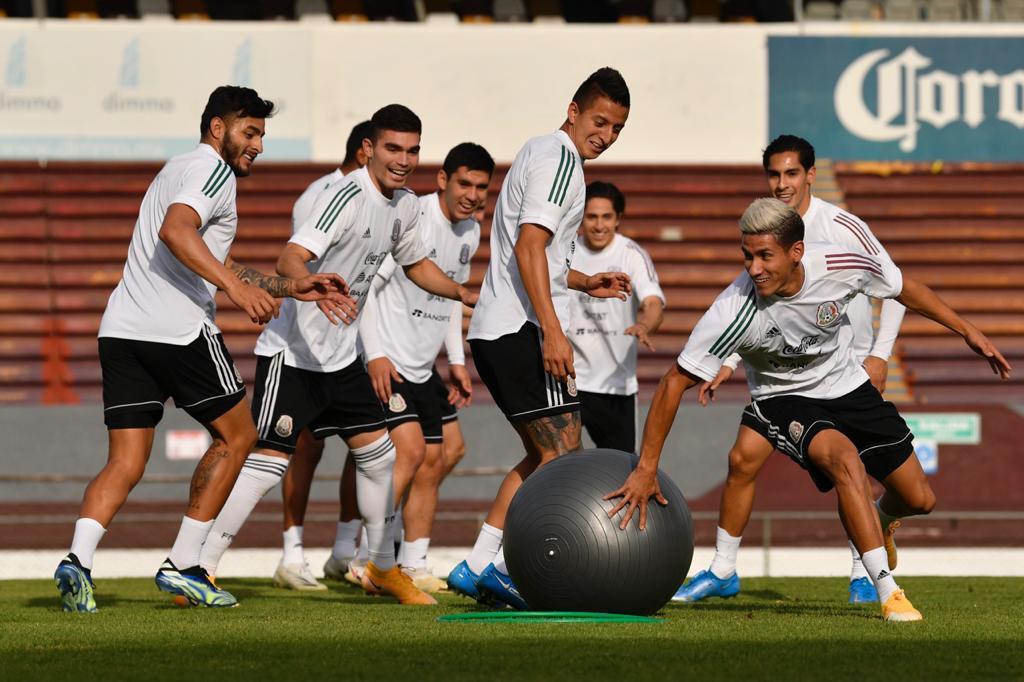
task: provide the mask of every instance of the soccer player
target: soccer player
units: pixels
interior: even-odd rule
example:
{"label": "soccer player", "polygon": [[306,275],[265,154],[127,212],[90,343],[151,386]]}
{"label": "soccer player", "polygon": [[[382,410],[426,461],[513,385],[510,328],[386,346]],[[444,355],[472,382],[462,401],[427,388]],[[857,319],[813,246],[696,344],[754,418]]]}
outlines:
{"label": "soccer player", "polygon": [[[199,561],[213,574],[220,558],[260,498],[282,478],[300,431],[307,426],[318,440],[336,434],[344,439],[356,463],[359,507],[369,539],[369,562],[363,575],[363,587],[369,592],[390,594],[404,604],[436,604],[434,599],[417,588],[396,564],[392,530],[394,515],[392,474],[396,450],[385,429],[385,414],[356,351],[357,328],[327,325],[315,304],[284,305],[280,317],[269,325],[256,342],[257,372],[253,409],[258,431],[257,449],[249,455],[204,547]],[[379,110],[372,116],[373,137],[362,142],[368,165],[333,184],[316,200],[311,218],[293,235],[276,263],[280,273],[294,276],[312,269],[333,269],[347,274],[352,297],[362,305],[378,269],[389,253],[417,285],[439,296],[472,304],[476,296],[444,274],[427,256],[418,233],[419,204],[414,194],[403,187],[419,161],[421,120],[407,107],[393,103]]]}
{"label": "soccer player", "polygon": [[[433,365],[443,344],[447,349],[452,383],[468,394],[471,390],[471,379],[466,369],[462,337],[462,305],[426,292],[396,268],[390,256],[379,270],[364,307],[359,328],[369,375],[378,397],[387,407],[387,425],[397,452],[394,479],[395,500],[400,503],[405,535],[400,553],[402,568],[419,588],[432,593],[444,588],[444,582],[432,575],[427,568],[427,553],[444,465],[442,420],[445,416],[458,417],[449,399],[449,390]],[[480,242],[480,226],[472,215],[486,198],[495,161],[482,146],[466,142],[451,148],[437,176],[439,191],[419,198],[420,216],[417,227],[431,260],[456,281],[464,284],[469,278],[472,258]]]}
{"label": "soccer player", "polygon": [[579,86],[569,104],[566,119],[557,131],[529,140],[515,158],[499,193],[492,224],[490,264],[485,276],[478,308],[474,310],[468,336],[476,367],[498,405],[521,438],[527,454],[505,478],[472,551],[448,576],[449,588],[464,595],[521,607],[526,607],[508,577],[500,547],[505,515],[510,501],[524,479],[539,466],[563,454],[580,448],[581,429],[572,348],[566,337],[570,288],[595,296],[625,298],[629,293],[628,277],[623,273],[601,273],[589,277],[570,267],[575,239],[584,210],[585,186],[582,163],[595,158],[615,142],[626,121],[629,109],[629,91],[619,71],[606,67],[594,72]]}
{"label": "soccer player", "polygon": [[827,242],[803,243],[803,221],[796,211],[774,197],[753,201],[740,220],[741,244],[746,270],[720,294],[698,323],[675,364],[661,379],[646,422],[639,462],[622,487],[608,494],[605,499],[621,498],[608,514],[613,517],[625,508],[620,525],[624,529],[637,510],[641,529],[645,528],[648,499],[667,505],[656,479],[658,461],[684,391],[702,382],[713,380],[728,355],[738,352],[747,365],[752,401],[743,414],[740,438],[761,439],[761,450],[777,448],[806,469],[821,492],[835,487],[840,518],[878,591],[883,618],[891,622],[922,619],[893,578],[894,557],[887,556],[879,514],[872,494],[868,473],[886,487],[881,509],[922,513],[920,500],[934,497],[913,452],[911,432],[893,404],[885,401],[870,381],[851,344],[847,307],[859,295],[898,299],[905,306],[941,324],[963,337],[969,347],[987,360],[994,372],[1006,380],[1011,368],[996,348],[980,331],[947,306],[931,289],[904,276],[888,257]]}
{"label": "soccer player", "polygon": [[[299,590],[325,590],[326,586],[316,580],[308,566],[304,553],[303,536],[303,523],[314,474],[323,454],[324,442],[313,437],[308,429],[302,429],[281,486],[283,501],[283,554],[274,574],[274,583],[281,587]],[[315,200],[322,191],[354,171],[365,166],[367,159],[361,143],[365,139],[373,139],[371,121],[363,121],[352,128],[346,143],[346,152],[342,164],[336,169],[311,183],[295,203],[292,212],[293,234],[311,217]],[[354,496],[356,470],[352,456],[346,456],[343,468],[343,478],[339,488],[339,496],[345,501],[345,490],[351,491],[349,497]],[[343,501],[340,523],[358,518],[358,510]]]}
{"label": "soccer player", "polygon": [[[842,245],[880,257],[890,257],[865,222],[854,215],[813,195],[811,189],[816,176],[814,148],[804,139],[791,135],[782,135],[773,140],[764,151],[762,160],[771,193],[801,214],[805,228],[805,242],[824,241]],[[736,560],[741,537],[752,511],[756,476],[772,452],[763,441],[742,431],[729,455],[729,473],[722,494],[714,560],[708,570],[700,572],[674,595],[675,601],[692,602],[711,596],[732,597],[740,591],[740,581],[736,571]],[[883,299],[877,333],[874,328],[872,304],[869,296],[859,295],[847,307],[855,355],[880,393],[884,391],[889,357],[905,312],[904,307],[894,299]],[[877,601],[878,596],[855,547],[851,541],[852,562],[848,600],[852,603]],[[899,510],[878,508],[884,524],[886,547],[895,552],[893,532],[899,525]],[[739,355],[734,354],[726,359],[719,373],[703,393],[713,396],[714,389],[730,377],[740,361]],[[917,508],[930,511],[932,497],[920,499]]]}
{"label": "soccer player", "polygon": [[650,337],[662,323],[665,300],[652,262],[646,251],[631,239],[617,233],[625,207],[625,197],[614,184],[594,181],[586,187],[586,200],[580,235],[576,241],[573,265],[583,272],[620,270],[629,275],[635,294],[629,301],[595,298],[579,292],[570,298],[570,340],[573,348],[582,424],[597,447],[633,452],[636,448],[637,343],[654,350]]}
{"label": "soccer player", "polygon": [[167,397],[207,428],[214,440],[196,468],[190,487],[189,506],[170,554],[155,576],[158,588],[209,606],[233,606],[233,596],[215,586],[198,564],[200,549],[257,435],[240,376],[214,322],[216,289],[220,289],[256,323],[264,323],[278,314],[278,298],[290,296],[311,301],[346,287],[337,275],[319,274],[297,278],[269,277],[233,261],[228,254],[237,229],[236,178],[247,176],[262,149],[266,118],[273,114],[273,105],[248,87],[222,86],[212,92],[201,117],[199,147],[168,161],[148,188],[141,205],[122,279],[110,296],[99,330],[99,354],[103,377],[104,418],[109,438],[108,462],[86,489],[69,554],[56,569],[55,577],[65,611],[96,612],[91,575],[95,550],[111,521],[142,476]]}

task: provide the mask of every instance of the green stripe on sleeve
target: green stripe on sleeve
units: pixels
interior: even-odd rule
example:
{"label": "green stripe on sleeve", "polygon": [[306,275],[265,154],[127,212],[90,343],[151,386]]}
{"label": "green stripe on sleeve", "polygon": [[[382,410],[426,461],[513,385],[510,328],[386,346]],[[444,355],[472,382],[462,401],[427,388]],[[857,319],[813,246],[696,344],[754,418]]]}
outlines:
{"label": "green stripe on sleeve", "polygon": [[559,165],[547,199],[550,202],[554,202],[554,198],[557,193],[557,188],[559,187],[564,167],[567,159],[566,158],[568,154],[567,150],[563,145],[561,148],[561,153]]}
{"label": "green stripe on sleeve", "polygon": [[354,184],[349,186],[353,190],[346,193],[337,204],[334,210],[323,225],[317,228],[324,232],[328,232],[335,221],[350,200],[360,193],[361,190]]}
{"label": "green stripe on sleeve", "polygon": [[231,173],[230,165],[225,164],[223,168],[220,176],[211,188],[206,194],[211,198],[215,196],[226,182]]}
{"label": "green stripe on sleeve", "polygon": [[348,185],[337,191],[328,204],[328,205],[322,213],[314,228],[320,230],[328,215],[330,215],[335,207],[342,199],[341,195],[347,193],[354,185]]}
{"label": "green stripe on sleeve", "polygon": [[752,311],[756,306],[754,302],[755,296],[753,290],[741,307],[734,319],[726,329],[715,342],[708,351],[711,354],[723,357],[720,353],[731,341],[741,327],[743,328],[740,333],[746,329],[752,316]]}
{"label": "green stripe on sleeve", "polygon": [[214,169],[211,173],[206,182],[202,188],[201,192],[205,195],[209,188],[214,182],[215,178],[221,170],[224,161],[218,160],[217,164]]}
{"label": "green stripe on sleeve", "polygon": [[575,167],[575,157],[570,154],[570,164],[567,175],[566,175],[561,192],[556,203],[560,206],[563,204]]}

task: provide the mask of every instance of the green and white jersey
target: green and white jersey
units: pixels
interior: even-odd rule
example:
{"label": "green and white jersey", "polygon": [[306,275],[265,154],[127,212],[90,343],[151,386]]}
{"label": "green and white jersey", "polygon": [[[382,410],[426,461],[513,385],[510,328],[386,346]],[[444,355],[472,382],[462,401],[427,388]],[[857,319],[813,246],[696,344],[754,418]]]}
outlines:
{"label": "green and white jersey", "polygon": [[196,339],[205,325],[215,332],[219,331],[214,323],[216,287],[182,264],[160,239],[159,233],[171,204],[188,205],[200,218],[199,234],[215,258],[224,263],[236,233],[237,223],[235,177],[230,167],[212,147],[201,143],[195,150],[172,158],[164,166],[149,186],[141,204],[122,277],[110,297],[101,322],[98,336],[185,345]]}
{"label": "green and white jersey", "polygon": [[869,379],[854,349],[847,310],[851,302],[863,294],[880,298],[895,298],[902,292],[902,273],[890,260],[842,245],[818,242],[806,244],[803,260],[804,280],[801,290],[791,297],[771,296],[763,298],[757,295],[752,278],[745,272],[723,291],[695,327],[677,361],[681,368],[707,381],[713,380],[724,361],[731,353],[738,353],[746,364],[748,387],[753,400],[788,394],[827,399],[845,395]]}
{"label": "green and white jersey", "polygon": [[522,224],[536,224],[552,234],[546,248],[552,303],[564,330],[569,328],[569,294],[567,279],[572,260],[576,235],[582,219],[585,200],[585,183],[581,159],[574,144],[566,133],[559,131],[529,140],[517,155],[504,180],[496,204],[491,233],[489,265],[471,321],[468,338],[490,340],[518,331],[526,321],[539,323],[522,281],[514,249]]}
{"label": "green and white jersey", "polygon": [[[410,190],[397,190],[390,200],[378,191],[365,168],[354,172],[329,187],[318,196],[310,217],[293,235],[289,241],[310,250],[318,259],[307,264],[311,272],[332,272],[340,274],[350,286],[350,293],[361,310],[371,283],[378,269],[390,253],[399,265],[410,265],[427,256],[416,229],[419,210],[417,198]],[[282,303],[279,317],[271,321],[257,340],[255,355],[271,357],[284,350],[284,364],[301,369],[326,373],[338,370],[352,363],[356,358],[357,324],[333,326],[314,302],[303,302],[288,298]]]}
{"label": "green and white jersey", "polygon": [[311,183],[294,203],[292,211],[292,227],[294,232],[308,220],[313,210],[315,202],[320,193],[327,189],[330,185],[339,181],[345,177],[343,172],[339,168],[319,178]]}

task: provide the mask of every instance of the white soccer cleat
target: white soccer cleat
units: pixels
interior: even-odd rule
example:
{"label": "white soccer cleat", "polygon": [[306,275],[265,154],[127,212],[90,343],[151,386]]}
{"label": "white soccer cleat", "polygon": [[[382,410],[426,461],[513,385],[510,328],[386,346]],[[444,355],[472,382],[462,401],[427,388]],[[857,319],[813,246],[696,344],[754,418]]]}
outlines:
{"label": "white soccer cleat", "polygon": [[274,584],[279,587],[302,591],[322,591],[327,590],[327,586],[319,582],[312,573],[307,563],[284,564],[283,562],[278,565],[273,577]]}
{"label": "white soccer cleat", "polygon": [[422,591],[429,593],[435,593],[447,589],[447,585],[445,581],[435,576],[426,568],[421,568],[407,567],[403,566],[402,571],[412,580],[414,585]]}
{"label": "white soccer cleat", "polygon": [[325,579],[329,579],[342,583],[345,579],[345,575],[349,569],[349,565],[353,557],[336,558],[332,553],[325,563],[323,569]]}

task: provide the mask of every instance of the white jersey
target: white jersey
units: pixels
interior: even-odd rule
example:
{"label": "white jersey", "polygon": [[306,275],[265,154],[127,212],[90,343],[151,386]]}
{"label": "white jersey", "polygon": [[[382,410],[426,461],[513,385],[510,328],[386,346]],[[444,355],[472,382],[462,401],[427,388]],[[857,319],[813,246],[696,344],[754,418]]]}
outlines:
{"label": "white jersey", "polygon": [[566,133],[559,131],[529,140],[517,155],[504,179],[497,201],[493,218],[490,244],[491,252],[489,265],[471,321],[468,338],[490,340],[518,331],[526,321],[540,325],[522,281],[514,251],[521,224],[535,224],[549,230],[552,236],[545,249],[554,309],[563,328],[567,331],[569,320],[569,293],[567,279],[572,260],[576,234],[581,222],[585,203],[585,183],[581,159],[574,144]]}
{"label": "white jersey", "polygon": [[649,297],[656,297],[666,303],[652,262],[646,251],[630,238],[616,234],[608,245],[598,252],[588,248],[582,236],[577,239],[574,261],[575,269],[588,274],[599,272],[618,271],[627,273],[632,280],[633,294],[626,302],[615,298],[595,298],[583,292],[573,292],[571,296],[569,340],[573,346],[577,388],[584,391],[605,394],[631,395],[637,392],[638,386],[636,377],[637,337],[625,335],[624,331],[635,324],[639,304]]}
{"label": "white jersey", "polygon": [[804,281],[801,290],[791,297],[772,296],[764,298],[758,297],[752,280],[745,271],[723,291],[695,327],[677,361],[680,367],[707,381],[713,380],[726,357],[733,352],[740,354],[748,369],[748,386],[753,400],[784,394],[829,399],[845,395],[869,379],[851,345],[846,312],[851,301],[861,294],[882,298],[894,298],[902,292],[902,273],[890,260],[842,245],[819,243],[806,243],[803,261]]}
{"label": "white jersey", "polygon": [[[461,344],[462,303],[428,293],[417,286],[389,256],[376,274],[383,282],[376,283],[368,298],[360,323],[360,334],[368,361],[380,357],[387,357],[403,377],[417,384],[429,380],[435,359],[451,328],[457,324]],[[417,228],[429,258],[452,279],[461,284],[469,279],[472,258],[479,246],[481,226],[471,218],[452,224],[442,212],[439,195],[435,193],[420,198],[420,215]]]}
{"label": "white jersey", "polygon": [[308,220],[312,213],[317,196],[332,184],[336,183],[345,177],[344,173],[339,168],[319,178],[311,183],[294,203],[292,211],[292,228],[294,232]]}
{"label": "white jersey", "polygon": [[[311,272],[334,272],[340,274],[350,286],[350,294],[362,308],[369,286],[380,265],[390,253],[401,266],[419,262],[426,254],[417,232],[418,203],[414,193],[397,189],[390,200],[380,193],[364,168],[350,174],[320,194],[310,218],[295,232],[290,241],[309,250],[318,259],[308,264]],[[326,373],[341,369],[356,360],[357,325],[332,325],[315,303],[286,299],[281,305],[279,317],[271,321],[257,340],[255,354],[270,357],[284,350],[284,364],[296,368]]]}
{"label": "white jersey", "polygon": [[195,150],[172,158],[164,166],[150,185],[142,201],[121,280],[111,295],[100,324],[98,337],[111,337],[181,345],[187,345],[196,339],[205,325],[215,332],[219,331],[214,323],[216,287],[185,266],[160,239],[159,233],[168,209],[173,204],[188,205],[200,218],[199,234],[214,257],[224,263],[236,233],[237,224],[235,176],[230,167],[212,147],[201,143]]}

